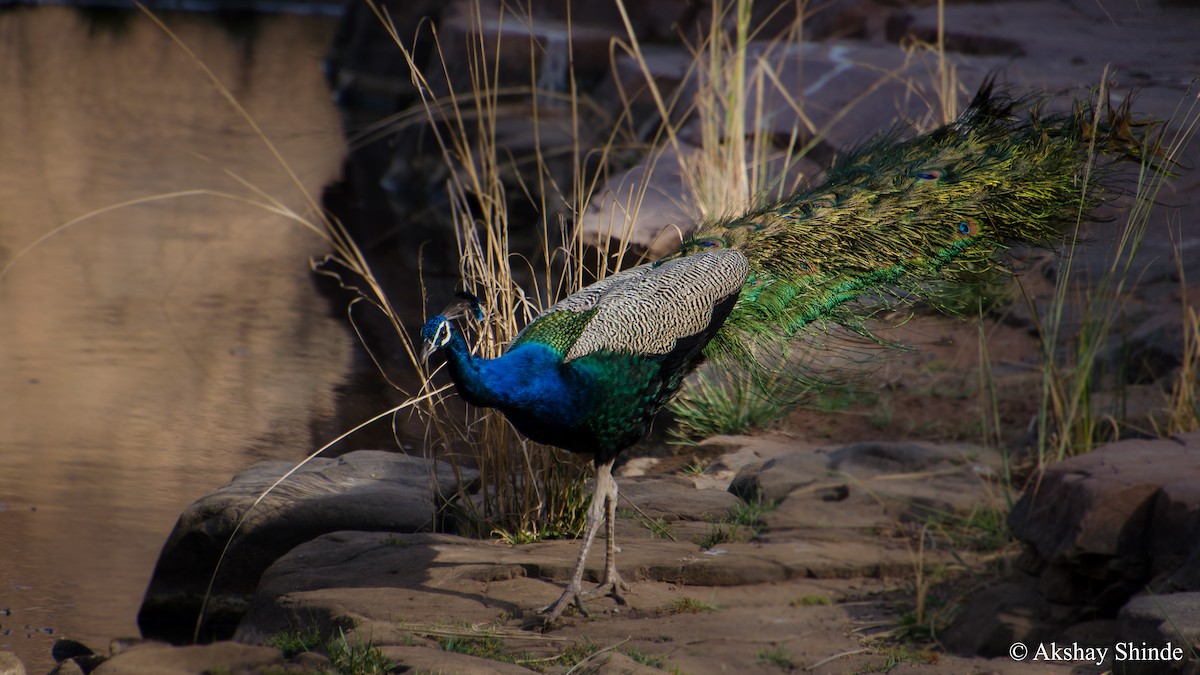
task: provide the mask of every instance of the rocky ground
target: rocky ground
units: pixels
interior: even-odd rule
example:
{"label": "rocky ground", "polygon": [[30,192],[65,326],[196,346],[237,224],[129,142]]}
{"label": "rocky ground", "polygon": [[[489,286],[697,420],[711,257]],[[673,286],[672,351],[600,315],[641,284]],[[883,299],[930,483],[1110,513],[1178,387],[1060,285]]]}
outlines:
{"label": "rocky ground", "polygon": [[[85,646],[63,640],[56,648],[57,673],[315,673],[379,655],[402,672],[676,672],[1198,673],[1200,661],[1200,434],[1122,441],[1049,466],[1023,493],[1009,492],[1006,461],[1029,462],[979,445],[977,326],[921,316],[896,335],[915,350],[896,354],[876,371],[871,395],[836,409],[798,411],[762,435],[712,438],[692,449],[629,460],[618,477],[623,496],[617,528],[622,574],[634,583],[625,606],[602,598],[549,634],[531,630],[535,609],[556,599],[576,553],[572,540],[513,545],[431,533],[435,483],[424,460],[371,450],[313,463],[255,508],[223,562],[204,630],[227,639],[205,646],[172,647],[188,637],[210,574],[237,517],[286,467],[258,466],[187,510],[167,543],[141,613],[147,641]],[[946,40],[961,80],[975,84],[991,71],[1017,89],[1071,96],[1098,82],[1106,63],[1118,71],[1117,97],[1138,89],[1136,109],[1168,119],[1200,70],[1200,12],[1179,2],[1107,3],[1077,1],[953,3],[946,10]],[[927,59],[904,61],[897,40],[936,33],[936,8],[866,1],[835,2],[807,28],[811,41],[794,50],[809,110],[828,134],[823,146],[829,154],[902,118],[920,120],[930,109],[911,83],[928,80]],[[1138,261],[1140,284],[1128,295],[1127,328],[1106,355],[1141,353],[1120,404],[1147,429],[1177,370],[1184,347],[1181,312],[1187,287],[1176,270],[1200,270],[1195,144],[1183,154],[1180,175],[1165,188]],[[1041,390],[1032,314],[1017,304],[989,328],[1002,441],[1023,450]],[[343,41],[334,80],[341,96],[398,95],[408,77],[351,77],[372,51]],[[688,3],[663,3],[634,12],[637,31],[660,36]],[[662,228],[681,218],[666,198],[645,211],[641,245],[653,251]],[[1083,255],[1094,266],[1107,259],[1114,230],[1097,229]],[[679,49],[658,50],[652,64],[661,80],[678,79]],[[1140,660],[1116,659],[1116,648],[1169,646],[1181,651]],[[599,241],[616,200],[598,200],[589,221]],[[1038,647],[1051,645],[1109,650],[1036,660]],[[599,15],[580,44],[607,43],[607,17]],[[611,193],[649,170],[643,165],[613,179]],[[678,192],[678,176],[654,174],[665,196]],[[24,670],[0,653],[0,675]],[[1019,641],[1032,650],[1019,662],[1008,651]],[[455,29],[453,5],[444,18],[448,33]],[[538,23],[545,38],[559,24]]]}
{"label": "rocky ground", "polygon": [[[622,574],[634,584],[625,606],[606,598],[589,603],[590,616],[569,615],[556,631],[538,632],[536,609],[556,598],[572,564],[577,544],[566,540],[519,545],[427,533],[429,484],[404,484],[420,461],[391,453],[358,451],[296,476],[290,491],[264,500],[261,515],[239,537],[241,549],[284,549],[280,537],[295,531],[333,530],[299,543],[264,568],[243,557],[223,575],[225,608],[236,605],[228,588],[250,588],[232,641],[178,648],[162,642],[122,643],[101,657],[60,641],[58,673],[320,672],[334,667],[327,657],[330,635],[364,655],[368,646],[402,672],[654,672],[659,669],[680,672],[1030,672],[1030,665],[1008,657],[1011,644],[1172,645],[1187,651],[1178,661],[1118,662],[1038,662],[1036,672],[1196,672],[1200,598],[1200,433],[1159,440],[1125,441],[1055,465],[1013,508],[1007,522],[1023,546],[1012,545],[1005,528],[1001,456],[969,445],[867,442],[816,448],[785,432],[753,437],[716,437],[696,449],[711,458],[702,472],[654,473],[658,460],[635,460],[626,467],[617,533]],[[249,470],[184,514],[161,560],[179,560],[186,549],[202,562],[278,465]],[[146,607],[194,602],[203,588],[165,587],[164,578],[207,578],[202,570],[161,563]],[[276,647],[282,639],[314,651],[286,655]],[[375,531],[343,529],[343,518]],[[598,554],[588,569],[594,579],[600,571]]]}

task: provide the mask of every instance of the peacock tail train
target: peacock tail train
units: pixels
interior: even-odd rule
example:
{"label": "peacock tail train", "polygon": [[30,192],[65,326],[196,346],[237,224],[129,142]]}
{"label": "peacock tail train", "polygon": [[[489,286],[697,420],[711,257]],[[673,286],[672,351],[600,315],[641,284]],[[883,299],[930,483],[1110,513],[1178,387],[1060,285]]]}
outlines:
{"label": "peacock tail train", "polygon": [[1072,237],[1076,226],[1113,194],[1113,168],[1123,161],[1142,162],[1153,155],[1145,150],[1146,134],[1136,134],[1127,99],[1123,106],[1077,104],[1070,114],[1045,115],[1035,99],[1016,99],[996,91],[988,81],[957,121],[909,140],[898,141],[895,132],[873,139],[836,161],[823,184],[747,214],[700,228],[669,260],[703,250],[738,250],[748,261],[749,272],[739,298],[722,327],[704,349],[709,360],[731,356],[743,363],[753,363],[755,346],[779,346],[814,322],[831,322],[863,334],[864,307],[853,302],[880,288],[920,295],[934,281],[950,279],[964,270],[979,271],[996,264],[997,254],[1012,245],[1046,245]]}

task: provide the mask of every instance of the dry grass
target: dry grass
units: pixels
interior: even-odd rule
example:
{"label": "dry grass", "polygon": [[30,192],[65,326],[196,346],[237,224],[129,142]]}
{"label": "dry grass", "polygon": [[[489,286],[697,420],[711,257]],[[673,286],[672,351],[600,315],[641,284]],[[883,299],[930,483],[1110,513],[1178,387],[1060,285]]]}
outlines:
{"label": "dry grass", "polygon": [[[585,285],[585,247],[578,231],[561,222],[562,205],[547,203],[548,194],[571,194],[566,213],[583,214],[595,185],[595,177],[584,174],[584,154],[595,153],[602,165],[614,146],[615,132],[597,149],[580,146],[581,104],[573,69],[568,65],[566,93],[541,91],[535,56],[541,47],[530,33],[529,88],[502,93],[496,79],[503,37],[485,40],[483,10],[475,2],[471,16],[471,37],[466,50],[469,87],[457,92],[434,27],[429,29],[444,70],[435,85],[420,71],[405,40],[392,29],[392,37],[411,68],[424,111],[450,173],[449,189],[464,290],[481,299],[482,316],[467,322],[467,334],[479,357],[499,357],[521,328],[552,303]],[[586,498],[580,486],[587,467],[581,459],[525,439],[497,411],[472,408],[459,415],[443,395],[435,395],[420,410],[427,423],[426,446],[430,452],[450,459],[459,480],[460,493],[447,499],[464,526],[480,535],[495,534],[514,541],[574,534],[582,527]],[[532,158],[508,158],[497,142],[499,117],[510,114],[517,98],[523,99],[519,113],[531,115],[534,132],[538,132],[547,99],[565,102],[575,144],[570,149],[574,168],[572,185],[565,189],[554,184],[539,138]],[[515,255],[511,242],[506,175],[533,176],[520,186],[523,196],[535,200],[540,214],[540,253],[533,260]],[[461,452],[480,473],[477,493],[463,480]],[[426,373],[424,394],[432,391],[438,372]],[[519,11],[508,8],[500,14],[501,21],[522,17]],[[509,171],[505,161],[526,163],[526,171]],[[566,49],[572,49],[569,31]],[[413,367],[424,369],[414,358]]]}

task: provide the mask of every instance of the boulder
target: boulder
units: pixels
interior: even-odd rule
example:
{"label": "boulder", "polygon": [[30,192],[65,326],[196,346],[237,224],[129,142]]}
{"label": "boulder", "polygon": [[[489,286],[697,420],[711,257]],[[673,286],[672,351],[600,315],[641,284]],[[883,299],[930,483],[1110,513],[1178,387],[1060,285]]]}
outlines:
{"label": "boulder", "polygon": [[1145,595],[1134,598],[1122,608],[1119,614],[1117,635],[1123,644],[1138,648],[1179,648],[1166,658],[1159,658],[1165,653],[1153,654],[1139,653],[1139,657],[1154,657],[1115,663],[1113,672],[1131,675],[1153,675],[1164,673],[1195,675],[1200,672],[1200,599],[1200,593],[1178,593],[1163,595]]}
{"label": "boulder", "polygon": [[80,675],[92,673],[110,657],[106,654],[97,654],[88,646],[76,640],[65,638],[58,638],[51,649],[51,656],[57,664],[51,671],[51,675]]}
{"label": "boulder", "polygon": [[744,465],[732,481],[728,490],[747,502],[763,501],[769,503],[779,502],[795,490],[810,486],[828,475],[827,465],[828,457],[822,453],[807,451],[799,451]]}
{"label": "boulder", "polygon": [[1200,591],[1200,525],[1186,537],[1194,543],[1190,553],[1171,576],[1167,580],[1170,589],[1181,591]]}
{"label": "boulder", "polygon": [[76,640],[65,638],[60,638],[56,640],[51,649],[51,656],[57,663],[74,657],[89,656],[94,655],[94,651],[86,645]]}
{"label": "boulder", "polygon": [[1200,528],[1200,432],[1167,439],[1121,441],[1046,467],[1036,485],[1022,496],[1008,516],[1012,533],[1028,547],[1023,567],[1042,576],[1042,586],[1051,601],[1074,603],[1104,603],[1114,609],[1151,580],[1177,571],[1196,545],[1187,535]]}
{"label": "boulder", "polygon": [[996,584],[972,596],[958,613],[953,623],[939,637],[943,645],[951,652],[963,655],[977,655],[991,658],[1008,656],[1010,645],[1017,641],[1028,645],[1061,638],[1061,625],[1072,618],[1070,608],[1062,607],[1056,608],[1037,592],[1036,584],[1028,579],[1018,579]]}
{"label": "boulder", "polygon": [[137,618],[144,637],[176,643],[190,642],[209,583],[215,571],[201,638],[228,638],[244,611],[264,569],[294,546],[328,532],[349,528],[398,532],[417,532],[432,528],[438,497],[454,491],[453,475],[448,466],[440,466],[435,477],[429,460],[381,451],[357,451],[335,459],[316,458],[275,486],[267,497],[259,497],[293,466],[287,462],[262,462],[236,476],[230,484],[193,503],[179,518],[161,553]]}
{"label": "boulder", "polygon": [[14,653],[6,651],[0,651],[0,675],[26,675],[26,670],[23,663]]}

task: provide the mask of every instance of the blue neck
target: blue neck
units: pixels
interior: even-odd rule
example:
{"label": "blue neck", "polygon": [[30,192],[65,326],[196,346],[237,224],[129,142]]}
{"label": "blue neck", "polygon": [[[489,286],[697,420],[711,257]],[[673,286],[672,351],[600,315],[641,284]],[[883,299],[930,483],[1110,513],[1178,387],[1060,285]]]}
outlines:
{"label": "blue neck", "polygon": [[500,399],[488,384],[483,365],[489,362],[489,359],[476,358],[470,354],[462,335],[457,329],[453,329],[450,340],[442,349],[446,358],[451,377],[455,383],[460,395],[470,403],[474,405],[489,407],[496,407]]}
{"label": "blue neck", "polygon": [[527,436],[562,447],[563,441],[559,435],[580,422],[585,414],[587,392],[578,386],[571,386],[569,369],[564,367],[561,354],[544,345],[536,343],[521,344],[496,359],[477,358],[471,355],[461,334],[455,329],[450,340],[442,349],[446,356],[448,368],[460,394],[469,404],[499,409]]}
{"label": "blue neck", "polygon": [[563,377],[561,355],[541,344],[526,344],[511,350],[498,358],[490,359],[471,356],[461,333],[455,330],[449,342],[443,347],[451,376],[463,396],[472,404],[505,409],[512,407],[541,407],[553,402],[566,403],[572,396]]}

